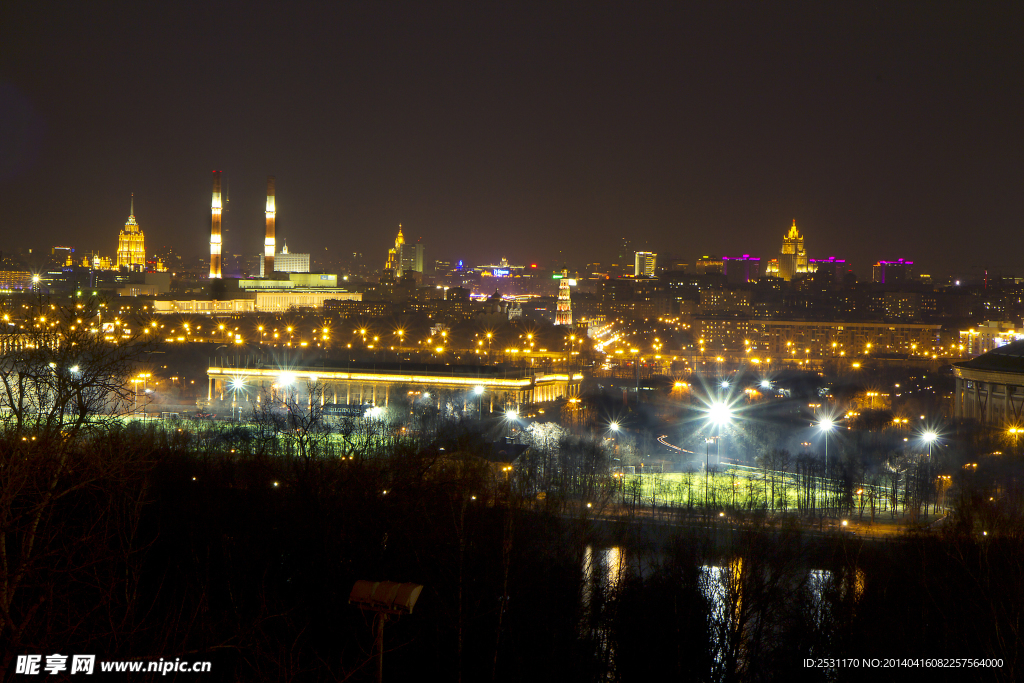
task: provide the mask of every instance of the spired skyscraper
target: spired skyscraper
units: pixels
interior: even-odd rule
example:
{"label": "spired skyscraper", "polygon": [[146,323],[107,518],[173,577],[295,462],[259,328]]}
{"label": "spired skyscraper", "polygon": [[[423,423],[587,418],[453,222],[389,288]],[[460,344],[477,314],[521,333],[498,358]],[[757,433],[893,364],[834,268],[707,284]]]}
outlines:
{"label": "spired skyscraper", "polygon": [[792,226],[784,237],[782,246],[778,260],[769,264],[766,274],[782,278],[788,282],[796,275],[810,272],[807,253],[804,247],[804,239],[798,230],[794,219]]}
{"label": "spired skyscraper", "polygon": [[400,223],[394,247],[389,249],[385,269],[397,278],[401,278],[405,273],[410,271],[423,272],[424,248],[421,243],[413,244],[406,244]]}
{"label": "spired skyscraper", "polygon": [[116,268],[140,272],[145,271],[146,261],[144,243],[144,235],[137,223],[134,213],[134,197],[132,193],[130,215],[124,227],[119,234],[116,262]]}
{"label": "spired skyscraper", "polygon": [[389,250],[387,260],[385,266],[385,270],[390,272],[396,278],[402,277],[402,249],[404,245],[404,238],[401,223],[395,242],[395,246]]}

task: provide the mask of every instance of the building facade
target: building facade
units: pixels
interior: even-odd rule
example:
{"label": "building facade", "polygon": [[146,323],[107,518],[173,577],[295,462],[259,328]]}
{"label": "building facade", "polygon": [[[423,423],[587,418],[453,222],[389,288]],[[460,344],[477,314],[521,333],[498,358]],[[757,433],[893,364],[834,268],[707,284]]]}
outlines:
{"label": "building facade", "polygon": [[639,251],[635,253],[634,277],[655,277],[656,265],[657,254],[653,252]]}
{"label": "building facade", "polygon": [[132,194],[130,215],[124,227],[119,234],[116,262],[116,268],[132,271],[143,272],[146,268],[146,261],[143,230],[139,227],[134,214],[134,199]]}
{"label": "building facade", "polygon": [[1001,429],[1020,429],[1024,424],[1024,339],[1002,346],[971,360],[954,364],[955,385],[954,402],[954,416],[958,419],[970,419]]}

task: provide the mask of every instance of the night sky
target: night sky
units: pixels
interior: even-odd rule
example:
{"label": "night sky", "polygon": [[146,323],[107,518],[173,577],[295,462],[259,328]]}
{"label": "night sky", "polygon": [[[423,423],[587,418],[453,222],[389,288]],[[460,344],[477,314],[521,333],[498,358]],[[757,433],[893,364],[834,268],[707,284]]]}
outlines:
{"label": "night sky", "polygon": [[164,244],[187,256],[208,252],[210,170],[224,170],[230,191],[225,253],[261,252],[266,175],[277,176],[278,234],[296,252],[361,252],[381,266],[400,222],[409,241],[422,237],[429,258],[585,263],[612,260],[620,239],[692,262],[698,253],[774,256],[795,217],[811,257],[843,256],[862,274],[875,259],[911,258],[922,272],[961,273],[974,266],[1020,270],[1024,234],[1024,3],[788,2],[764,3],[273,3],[42,3],[14,0],[0,6],[0,249],[68,244],[113,256],[132,192],[149,252]]}

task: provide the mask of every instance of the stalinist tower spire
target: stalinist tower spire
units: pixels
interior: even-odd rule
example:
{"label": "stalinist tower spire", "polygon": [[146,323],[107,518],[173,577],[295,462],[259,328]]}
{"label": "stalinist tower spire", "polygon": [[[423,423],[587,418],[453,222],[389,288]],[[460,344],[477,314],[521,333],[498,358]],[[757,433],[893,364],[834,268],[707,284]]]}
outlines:
{"label": "stalinist tower spire", "polygon": [[130,214],[128,220],[119,235],[116,262],[117,268],[140,272],[145,270],[145,258],[144,235],[134,216],[134,196],[132,192]]}

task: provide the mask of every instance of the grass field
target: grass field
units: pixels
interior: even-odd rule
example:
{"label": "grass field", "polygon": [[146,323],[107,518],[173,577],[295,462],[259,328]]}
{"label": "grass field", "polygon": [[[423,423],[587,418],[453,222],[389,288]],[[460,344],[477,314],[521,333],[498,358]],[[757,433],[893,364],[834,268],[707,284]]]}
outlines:
{"label": "grass field", "polygon": [[[795,510],[809,505],[800,506],[800,483],[797,475],[791,473],[773,472],[766,473],[759,469],[731,464],[718,471],[684,473],[626,474],[615,477],[620,498],[631,499],[637,496],[642,504],[671,505],[685,507],[700,507],[704,505],[749,509]],[[885,493],[881,487],[858,485],[866,505],[873,493],[878,509],[885,507]],[[814,490],[803,494],[806,500],[809,496],[817,505],[821,506],[825,497],[821,479],[813,479]],[[855,504],[860,506],[860,495]]]}

